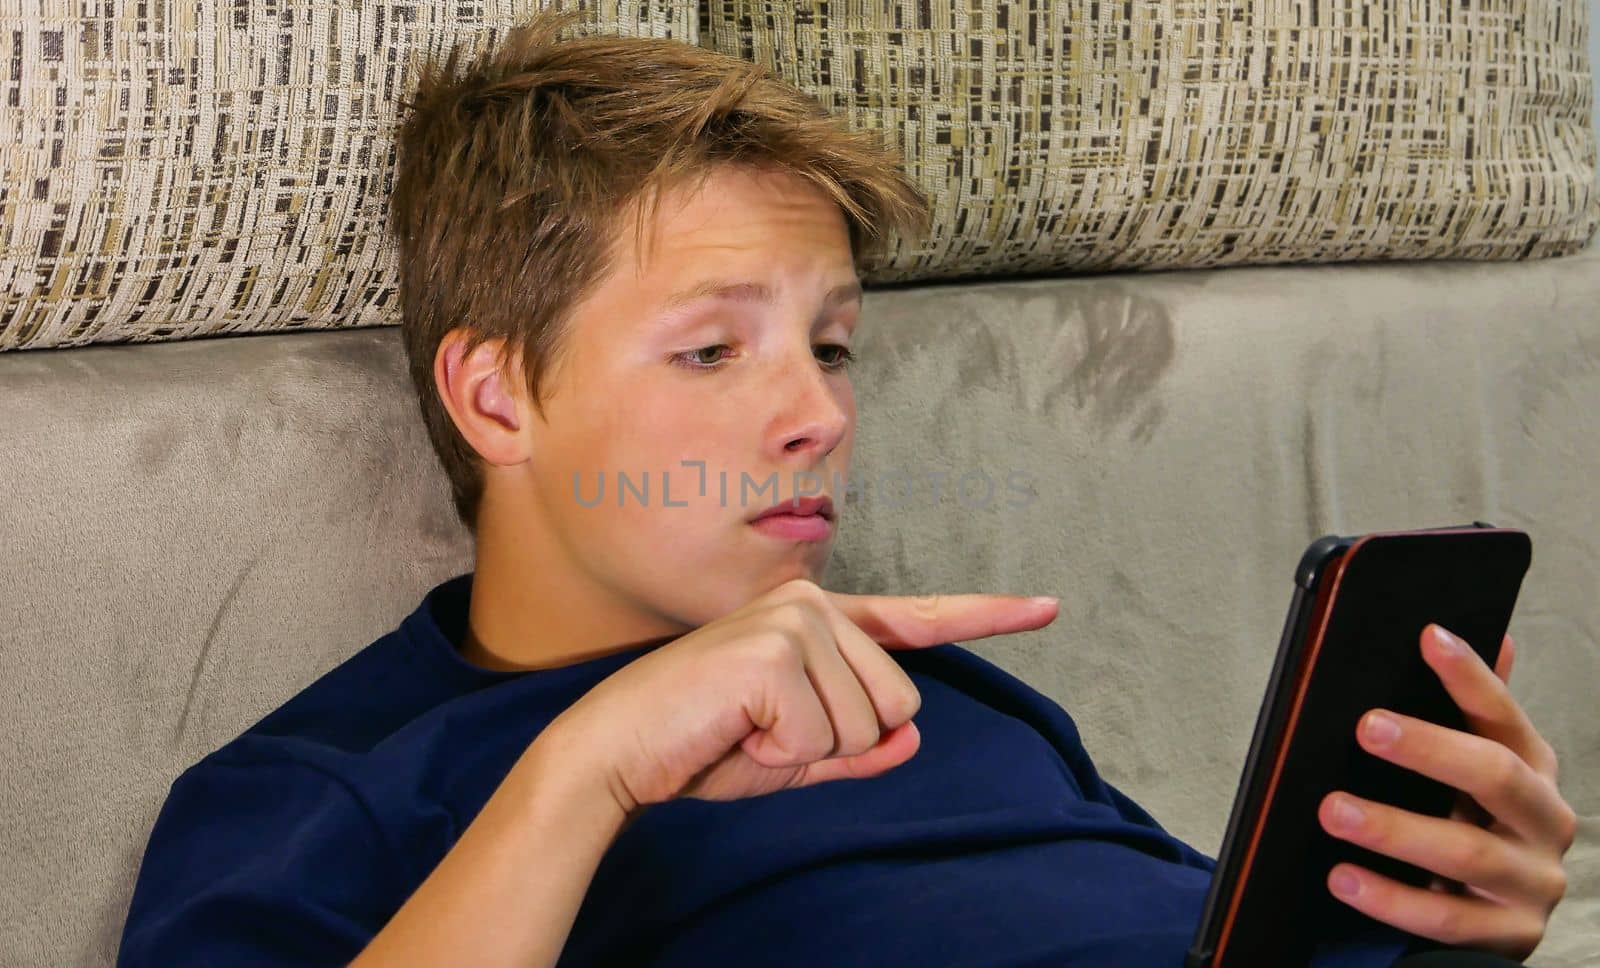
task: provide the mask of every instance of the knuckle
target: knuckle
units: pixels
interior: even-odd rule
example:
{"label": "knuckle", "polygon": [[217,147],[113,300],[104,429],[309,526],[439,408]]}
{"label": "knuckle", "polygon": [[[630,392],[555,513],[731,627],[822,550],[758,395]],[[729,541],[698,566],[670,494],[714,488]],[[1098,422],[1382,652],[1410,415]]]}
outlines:
{"label": "knuckle", "polygon": [[902,709],[903,721],[911,720],[920,710],[921,704],[921,697],[920,692],[913,683],[908,680],[904,693]]}
{"label": "knuckle", "polygon": [[879,740],[882,733],[875,722],[864,722],[858,727],[849,729],[840,737],[839,746],[835,755],[856,755],[865,752],[873,747]]}
{"label": "knuckle", "polygon": [[1364,846],[1381,853],[1389,853],[1395,840],[1393,820],[1380,808],[1375,810],[1368,806],[1362,820],[1354,835]]}
{"label": "knuckle", "polygon": [[1449,903],[1440,903],[1435,906],[1427,919],[1431,927],[1430,935],[1436,939],[1451,943],[1465,941],[1468,923],[1458,905]]}
{"label": "knuckle", "polygon": [[1543,939],[1545,926],[1543,918],[1536,916],[1530,916],[1515,933],[1515,943],[1519,952],[1532,952]]}
{"label": "knuckle", "polygon": [[771,620],[775,626],[794,636],[798,637],[808,633],[814,624],[814,618],[809,605],[801,601],[787,601],[775,605],[771,612]]}
{"label": "knuckle", "polygon": [[780,587],[784,591],[784,596],[790,600],[803,601],[815,603],[823,601],[826,597],[820,586],[810,579],[802,578],[793,578],[783,583]]}
{"label": "knuckle", "polygon": [[1527,765],[1517,754],[1508,747],[1497,744],[1497,750],[1489,759],[1486,774],[1489,791],[1502,794],[1507,793],[1514,789]]}
{"label": "knuckle", "polygon": [[824,719],[817,728],[806,731],[793,755],[798,763],[809,763],[824,759],[832,755],[837,739],[831,726]]}
{"label": "knuckle", "polygon": [[1450,851],[1449,859],[1453,869],[1452,874],[1454,879],[1471,881],[1480,880],[1483,874],[1493,869],[1499,857],[1498,844],[1491,836],[1474,836],[1465,838]]}
{"label": "knuckle", "polygon": [[939,615],[943,595],[937,593],[913,596],[911,602],[914,614],[923,619],[934,619]]}
{"label": "knuckle", "polygon": [[802,645],[798,632],[794,629],[774,624],[765,629],[765,634],[758,639],[758,646],[754,651],[756,660],[763,670],[770,673],[782,671],[793,667],[802,651]]}
{"label": "knuckle", "polygon": [[1571,805],[1562,798],[1559,815],[1558,842],[1563,855],[1575,844],[1580,824],[1579,817]]}
{"label": "knuckle", "polygon": [[1536,745],[1537,771],[1553,780],[1557,777],[1559,766],[1559,758],[1554,748],[1548,741],[1541,738]]}
{"label": "knuckle", "polygon": [[1557,863],[1551,865],[1548,877],[1548,897],[1551,904],[1558,902],[1564,897],[1568,888],[1568,878],[1564,868],[1561,864]]}
{"label": "knuckle", "polygon": [[893,729],[912,719],[920,709],[921,698],[919,691],[908,679],[889,693],[880,712],[886,725]]}

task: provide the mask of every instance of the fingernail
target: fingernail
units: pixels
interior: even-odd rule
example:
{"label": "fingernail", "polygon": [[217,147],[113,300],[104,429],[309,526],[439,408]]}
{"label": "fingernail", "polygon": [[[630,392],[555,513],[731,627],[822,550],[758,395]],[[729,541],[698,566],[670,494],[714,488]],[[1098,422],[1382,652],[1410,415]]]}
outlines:
{"label": "fingernail", "polygon": [[1441,626],[1434,625],[1437,640],[1446,651],[1453,655],[1464,655],[1467,647],[1464,641]]}
{"label": "fingernail", "polygon": [[1359,879],[1351,872],[1343,868],[1336,868],[1330,876],[1330,887],[1335,894],[1341,897],[1354,897],[1359,893],[1360,887]]}
{"label": "fingernail", "polygon": [[1397,721],[1384,713],[1372,713],[1367,717],[1365,731],[1367,738],[1376,745],[1385,746],[1397,739],[1400,733],[1400,727]]}
{"label": "fingernail", "polygon": [[1038,605],[1045,605],[1054,606],[1059,604],[1059,598],[1048,596],[1036,596],[1029,599],[1031,602]]}
{"label": "fingernail", "polygon": [[1340,796],[1335,798],[1331,808],[1332,820],[1335,826],[1348,830],[1352,830],[1359,827],[1365,816],[1364,811],[1353,801],[1346,797]]}

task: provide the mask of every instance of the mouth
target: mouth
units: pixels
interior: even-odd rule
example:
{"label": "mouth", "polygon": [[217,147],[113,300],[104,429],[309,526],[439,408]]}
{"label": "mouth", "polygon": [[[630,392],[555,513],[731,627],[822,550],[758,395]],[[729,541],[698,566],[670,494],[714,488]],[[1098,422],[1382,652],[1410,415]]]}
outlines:
{"label": "mouth", "polygon": [[783,541],[803,541],[818,542],[827,540],[832,535],[834,527],[834,511],[831,499],[825,495],[783,502],[766,509],[751,519],[750,523],[759,533]]}
{"label": "mouth", "polygon": [[804,497],[775,504],[763,510],[751,519],[752,523],[776,516],[786,516],[803,517],[814,516],[819,517],[831,523],[835,518],[833,504],[830,497],[826,495]]}

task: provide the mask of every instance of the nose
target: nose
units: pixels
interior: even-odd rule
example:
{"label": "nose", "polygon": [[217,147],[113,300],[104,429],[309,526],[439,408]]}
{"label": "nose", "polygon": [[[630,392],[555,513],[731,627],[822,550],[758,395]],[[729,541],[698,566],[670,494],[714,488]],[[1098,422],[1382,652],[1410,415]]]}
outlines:
{"label": "nose", "polygon": [[838,446],[850,429],[854,414],[853,395],[848,381],[824,370],[807,344],[804,365],[796,367],[785,365],[785,375],[774,383],[772,390],[777,396],[778,410],[768,438],[775,452],[771,455],[775,461],[803,456],[811,464],[827,456]]}

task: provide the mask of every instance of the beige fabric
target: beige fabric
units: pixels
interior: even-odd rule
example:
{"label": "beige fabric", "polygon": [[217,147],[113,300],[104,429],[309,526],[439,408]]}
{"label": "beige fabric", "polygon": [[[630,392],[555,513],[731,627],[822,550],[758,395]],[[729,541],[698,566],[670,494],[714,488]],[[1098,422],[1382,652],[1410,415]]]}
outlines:
{"label": "beige fabric", "polygon": [[882,130],[905,151],[910,170],[936,201],[935,233],[924,246],[899,245],[867,276],[883,281],[1096,268],[1185,267],[1247,263],[1435,258],[1508,259],[1572,252],[1591,236],[1600,217],[1590,112],[1592,93],[1585,40],[1590,4],[1565,0],[1508,0],[1494,4],[1291,0],[1174,0],[1132,3],[837,0],[824,6],[780,0],[712,0],[701,43],[764,63],[861,127]]}
{"label": "beige fabric", "polygon": [[[620,33],[678,37],[758,60],[862,126],[888,130],[935,201],[934,237],[916,249],[899,248],[867,278],[886,281],[1072,269],[1451,256],[1502,259],[1565,253],[1590,236],[1599,217],[1583,2],[1515,0],[1498,5],[1281,1],[1021,4],[844,0],[832,4],[706,0],[703,39],[696,5],[662,0],[582,0],[591,22]],[[398,322],[392,249],[382,230],[395,106],[409,87],[411,55],[516,23],[547,0],[485,0],[471,5],[383,0],[147,0],[112,12],[70,0],[0,5],[0,36],[11,37],[11,76],[0,87],[0,350],[176,339],[230,332],[337,328]]]}
{"label": "beige fabric", "polygon": [[[549,4],[548,0],[477,0],[471,3],[388,0],[141,0],[136,4],[87,4],[74,0],[0,4],[0,36],[7,37],[11,77],[0,85],[0,251],[0,348],[67,346],[104,341],[171,339],[247,330],[355,326],[398,322],[392,247],[382,230],[392,169],[392,130],[398,103],[411,92],[415,54],[440,52],[458,41],[477,47]],[[697,40],[696,8],[669,0],[570,0],[560,5],[586,10],[585,23],[616,33]]]}
{"label": "beige fabric", "polygon": [[[1073,713],[1100,768],[1179,836],[1216,851],[1290,591],[1290,572],[1306,541],[1322,533],[1486,520],[1529,529],[1535,554],[1512,630],[1520,646],[1512,688],[1563,756],[1565,794],[1588,819],[1571,859],[1572,888],[1534,965],[1567,968],[1600,964],[1600,721],[1592,713],[1600,660],[1595,483],[1600,477],[1592,414],[1600,411],[1600,250],[1532,263],[1297,267],[1171,273],[869,291],[859,340],[857,481],[913,474],[913,498],[897,511],[873,496],[848,510],[826,585],[856,591],[992,590],[1060,594],[1063,614],[1049,630],[971,646],[1029,681]],[[0,778],[0,962],[13,966],[109,964],[146,836],[173,777],[405,616],[433,583],[470,567],[469,547],[421,429],[394,328],[0,355],[0,727],[10,743]],[[992,508],[968,511],[951,483],[978,468],[1002,483]],[[1007,472],[1031,475],[1037,497],[1025,509],[1007,507]],[[930,474],[945,473],[944,501],[931,500]]]}

